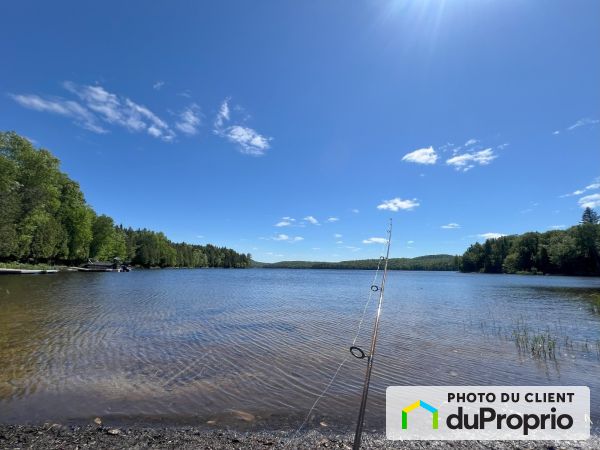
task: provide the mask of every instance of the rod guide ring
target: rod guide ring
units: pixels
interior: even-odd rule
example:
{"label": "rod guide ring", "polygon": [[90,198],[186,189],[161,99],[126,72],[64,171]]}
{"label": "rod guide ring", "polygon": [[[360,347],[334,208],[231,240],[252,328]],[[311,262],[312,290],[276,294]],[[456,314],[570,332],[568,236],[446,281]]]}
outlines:
{"label": "rod guide ring", "polygon": [[351,346],[350,348],[350,352],[355,358],[360,359],[364,359],[366,356],[365,352],[360,348],[356,346]]}

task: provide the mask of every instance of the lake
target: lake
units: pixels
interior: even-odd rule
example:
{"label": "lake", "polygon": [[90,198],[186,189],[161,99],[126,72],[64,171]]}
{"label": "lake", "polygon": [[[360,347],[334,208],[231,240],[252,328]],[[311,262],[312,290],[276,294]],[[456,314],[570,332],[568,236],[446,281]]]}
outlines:
{"label": "lake", "polygon": [[[206,424],[251,428],[298,426],[349,350],[376,272],[370,271],[261,269],[233,270],[141,270],[128,273],[62,273],[54,275],[0,277],[0,423],[88,422],[97,416],[116,424]],[[592,421],[600,424],[600,316],[597,299],[600,289],[600,278],[403,272],[389,272],[367,414],[367,429],[383,429],[385,420],[385,387],[395,385],[588,385],[592,394]],[[366,361],[349,358],[308,424],[316,427],[322,421],[345,431],[355,426]],[[557,342],[554,354],[542,354],[516,344],[543,332]],[[374,297],[357,343],[367,349],[376,306]]]}

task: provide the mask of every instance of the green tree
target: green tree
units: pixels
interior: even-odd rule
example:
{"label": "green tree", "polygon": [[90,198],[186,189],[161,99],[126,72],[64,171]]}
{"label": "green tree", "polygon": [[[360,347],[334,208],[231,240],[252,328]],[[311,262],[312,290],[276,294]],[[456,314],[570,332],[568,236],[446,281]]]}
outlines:
{"label": "green tree", "polygon": [[600,221],[600,219],[598,215],[594,210],[589,207],[586,207],[582,215],[581,224],[598,224]]}

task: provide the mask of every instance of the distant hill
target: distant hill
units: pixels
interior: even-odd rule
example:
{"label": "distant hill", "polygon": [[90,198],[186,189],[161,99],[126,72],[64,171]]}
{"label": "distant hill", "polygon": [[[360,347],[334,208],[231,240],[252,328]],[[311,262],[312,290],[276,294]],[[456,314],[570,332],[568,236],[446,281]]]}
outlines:
{"label": "distant hill", "polygon": [[[446,254],[440,254],[436,255],[428,255],[411,258],[390,258],[388,265],[389,270],[420,270],[443,271],[453,271],[458,270],[459,264],[459,260],[458,256]],[[291,261],[284,261],[273,263],[264,263],[253,261],[250,267],[269,268],[313,269],[376,269],[379,259],[365,259],[363,260],[354,260],[335,262]]]}

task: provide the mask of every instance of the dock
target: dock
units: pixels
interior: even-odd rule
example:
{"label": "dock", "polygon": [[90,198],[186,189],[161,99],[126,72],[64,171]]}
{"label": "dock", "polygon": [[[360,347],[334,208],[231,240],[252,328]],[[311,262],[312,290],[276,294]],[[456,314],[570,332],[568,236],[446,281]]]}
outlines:
{"label": "dock", "polygon": [[56,273],[59,271],[56,269],[16,269],[4,268],[0,268],[0,275],[7,274],[47,274]]}

